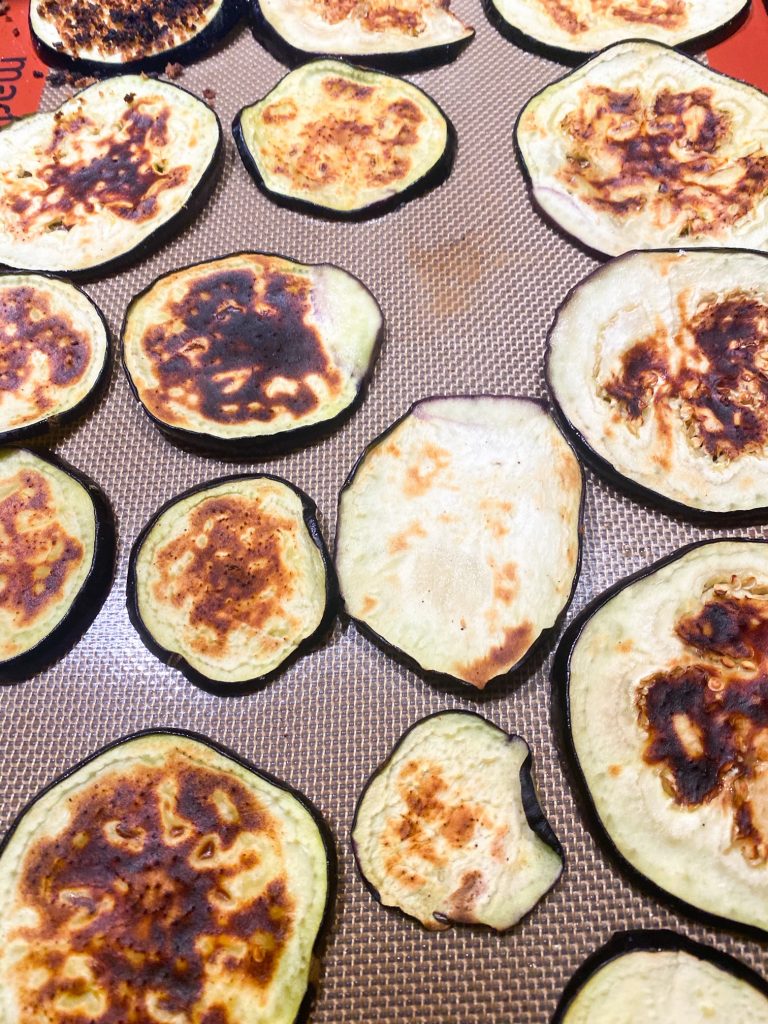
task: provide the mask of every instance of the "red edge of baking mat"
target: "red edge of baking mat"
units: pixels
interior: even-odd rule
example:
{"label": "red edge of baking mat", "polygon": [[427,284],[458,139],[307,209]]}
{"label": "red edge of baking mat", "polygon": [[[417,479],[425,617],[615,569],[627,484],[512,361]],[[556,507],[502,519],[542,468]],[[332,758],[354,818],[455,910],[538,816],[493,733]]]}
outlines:
{"label": "red edge of baking mat", "polygon": [[768,43],[768,14],[763,0],[752,0],[750,12],[743,26],[736,32],[708,51],[709,65],[717,70],[750,83],[768,92],[768,62],[766,58]]}
{"label": "red edge of baking mat", "polygon": [[34,112],[38,109],[47,70],[47,66],[41,62],[35,53],[30,35],[28,23],[28,0],[10,0],[10,4],[5,4],[0,0],[0,70],[0,128],[15,118]]}

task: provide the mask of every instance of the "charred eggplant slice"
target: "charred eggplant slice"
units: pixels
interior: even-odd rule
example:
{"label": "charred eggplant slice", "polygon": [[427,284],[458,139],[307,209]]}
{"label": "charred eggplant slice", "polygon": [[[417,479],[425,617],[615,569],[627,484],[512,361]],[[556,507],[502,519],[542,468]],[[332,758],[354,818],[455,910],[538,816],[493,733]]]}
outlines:
{"label": "charred eggplant slice", "polygon": [[768,699],[766,679],[768,656],[768,543],[756,541],[724,540],[698,544],[682,550],[610,589],[575,619],[562,639],[555,658],[553,714],[575,787],[584,804],[589,822],[606,848],[638,884],[707,922],[732,926],[764,938],[768,928],[768,818],[766,814]]}
{"label": "charred eggplant slice", "polygon": [[533,199],[556,224],[591,249],[614,256],[635,249],[673,247],[728,246],[765,250],[768,246],[768,134],[762,129],[768,115],[768,97],[757,89],[705,67],[693,59],[659,44],[637,40],[615,45],[532,98],[521,113],[516,130],[518,146],[532,185]]}
{"label": "charred eggplant slice", "polygon": [[327,827],[318,813],[301,794],[201,736],[173,731],[152,732],[125,738],[100,751],[51,784],[18,817],[0,850],[0,1015],[3,1024],[26,1024],[33,1020],[64,1024],[73,1020],[213,1021],[229,1024],[292,1024],[306,997],[318,935],[328,916],[334,857]]}
{"label": "charred eggplant slice", "polygon": [[299,655],[317,645],[328,632],[336,613],[336,579],[317,523],[315,505],[308,496],[282,479],[266,475],[237,475],[195,487],[164,505],[143,530],[131,550],[128,577],[128,612],[148,649],[202,687],[224,694],[241,694],[261,684]]}
{"label": "charred eggplant slice", "polygon": [[345,609],[367,635],[420,672],[451,677],[479,689],[507,675],[522,662],[545,631],[554,628],[570,599],[579,567],[582,476],[578,462],[544,408],[533,400],[503,397],[424,398],[364,451],[340,492],[336,563]]}
{"label": "charred eggplant slice", "polygon": [[450,923],[483,924],[503,932],[527,914],[557,882],[563,867],[562,849],[539,806],[531,775],[531,755],[527,743],[474,713],[447,711],[422,719],[408,730],[366,785],[358,804],[352,830],[353,848],[360,872],[381,904],[397,907],[430,929],[447,928]]}
{"label": "charred eggplant slice", "polygon": [[279,204],[329,218],[358,219],[381,214],[441,183],[451,170],[455,147],[455,132],[440,108],[421,89],[402,79],[331,60],[309,62],[286,75],[265,98],[239,112],[232,127],[242,160],[262,191]]}
{"label": "charred eggplant slice", "polygon": [[16,121],[0,131],[0,265],[21,269],[104,274],[148,254],[194,215],[212,190],[222,154],[221,127],[215,114],[206,104],[178,86],[140,76],[124,75],[93,84],[63,103],[56,111],[41,113]]}
{"label": "charred eggplant slice", "polygon": [[150,417],[174,441],[203,450],[248,456],[307,443],[344,422],[362,400],[383,333],[383,320],[377,301],[357,278],[332,265],[307,266],[273,255],[242,253],[194,265],[162,276],[130,303],[123,327],[123,360],[131,387]]}
{"label": "charred eggplant slice", "polygon": [[52,456],[42,457],[25,449],[5,448],[0,450],[0,628],[0,683],[18,682],[41,671],[71,648],[93,622],[110,589],[115,563],[115,530],[109,504],[100,489],[84,475]]}

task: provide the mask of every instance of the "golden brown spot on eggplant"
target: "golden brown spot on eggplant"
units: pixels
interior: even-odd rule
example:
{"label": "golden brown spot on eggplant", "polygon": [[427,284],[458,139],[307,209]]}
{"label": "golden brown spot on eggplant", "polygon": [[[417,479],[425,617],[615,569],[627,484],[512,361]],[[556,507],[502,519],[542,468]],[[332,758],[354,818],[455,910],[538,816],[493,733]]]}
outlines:
{"label": "golden brown spot on eggplant", "polygon": [[459,848],[466,845],[473,836],[477,824],[476,809],[463,804],[451,809],[440,829],[442,835],[451,846]]}
{"label": "golden brown spot on eggplant", "polygon": [[475,908],[485,889],[485,884],[482,873],[476,869],[465,873],[462,877],[460,887],[450,896],[451,916],[454,920],[462,922],[472,922],[476,920]]}
{"label": "golden brown spot on eggplant", "polygon": [[407,468],[403,488],[406,497],[420,497],[427,493],[435,484],[440,476],[451,464],[451,454],[449,450],[441,448],[433,443],[427,442],[415,455]]}
{"label": "golden brown spot on eggplant", "polygon": [[373,92],[373,86],[364,86],[345,78],[339,77],[325,77],[322,82],[323,89],[334,99],[342,99],[361,100],[369,98]]}
{"label": "golden brown spot on eggplant", "polygon": [[427,26],[426,17],[431,16],[437,11],[448,8],[448,0],[438,0],[434,2],[427,0],[314,0],[314,8],[325,21],[331,24],[337,24],[343,21],[353,21],[359,23],[365,31],[372,32],[394,31],[407,35],[416,37],[422,34]]}
{"label": "golden brown spot on eggplant", "polygon": [[498,861],[508,861],[508,855],[507,839],[510,829],[508,825],[505,825],[496,831],[491,846],[491,856]]}
{"label": "golden brown spot on eggplant", "polygon": [[505,628],[503,642],[492,648],[488,654],[474,661],[457,666],[458,674],[475,686],[481,689],[492,679],[512,667],[529,649],[534,638],[533,625],[525,621],[520,626]]}
{"label": "golden brown spot on eggplant", "polygon": [[623,768],[620,764],[609,765],[608,772],[612,777],[617,778],[622,774]]}
{"label": "golden brown spot on eggplant", "polygon": [[298,114],[298,108],[294,100],[290,98],[285,98],[271,104],[264,109],[263,115],[263,119],[266,124],[283,124],[295,119]]}
{"label": "golden brown spot on eggplant", "polygon": [[631,639],[627,638],[623,639],[616,644],[616,649],[619,653],[626,654],[630,653],[634,648],[634,643]]}
{"label": "golden brown spot on eggplant", "polygon": [[427,533],[419,522],[414,522],[391,538],[388,545],[388,550],[390,554],[395,555],[406,551],[410,546],[413,539],[426,537]]}
{"label": "golden brown spot on eggplant", "polygon": [[505,563],[494,573],[493,594],[494,598],[504,604],[512,604],[519,591],[517,568],[514,563]]}
{"label": "golden brown spot on eggplant", "polygon": [[671,29],[683,27],[687,22],[688,18],[685,0],[539,0],[541,5],[560,28],[573,35],[578,35],[594,27],[596,19],[607,19],[631,24],[652,25],[662,28]]}
{"label": "golden brown spot on eggplant", "polygon": [[370,612],[378,605],[378,601],[373,597],[369,595],[366,595],[363,600],[362,605],[362,611],[364,615]]}

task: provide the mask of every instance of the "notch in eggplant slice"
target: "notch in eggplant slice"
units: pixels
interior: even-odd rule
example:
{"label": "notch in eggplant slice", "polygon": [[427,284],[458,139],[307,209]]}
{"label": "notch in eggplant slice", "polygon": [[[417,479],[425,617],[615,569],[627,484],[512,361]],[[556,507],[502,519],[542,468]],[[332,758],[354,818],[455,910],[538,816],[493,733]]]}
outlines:
{"label": "notch in eggplant slice", "polygon": [[149,254],[193,217],[207,199],[215,183],[223,151],[220,123],[211,108],[187,91],[169,83],[134,75],[122,75],[91,85],[63,103],[57,110],[31,115],[0,130],[0,264],[11,268],[103,275]]}
{"label": "notch in eggplant slice", "polygon": [[26,1024],[33,1020],[64,1024],[73,1020],[209,1021],[218,1024],[292,1024],[307,1000],[318,940],[330,912],[335,859],[330,833],[319,813],[302,794],[200,735],[165,729],[132,735],[100,750],[48,786],[17,818],[0,849],[0,1020],[5,1024]]}
{"label": "notch in eggplant slice", "polygon": [[386,906],[395,906],[430,929],[446,928],[452,923],[483,924],[502,932],[512,927],[536,905],[560,878],[563,866],[562,848],[540,808],[531,774],[532,755],[526,742],[473,713],[446,711],[421,719],[400,738],[390,755],[369,780],[359,800],[352,829],[352,845],[359,870],[377,900]]}
{"label": "notch in eggplant slice", "polygon": [[344,485],[339,500],[336,563],[345,610],[367,636],[420,673],[456,679],[478,689],[505,678],[527,657],[543,634],[555,627],[570,599],[578,573],[581,534],[582,476],[578,461],[543,406],[534,400],[506,397],[468,396],[422,399],[363,452]]}
{"label": "notch in eggplant slice", "polygon": [[0,581],[0,683],[16,682],[34,676],[69,650],[93,622],[109,592],[115,565],[115,529],[107,499],[93,481],[61,460],[18,448],[0,449],[0,548],[3,554]]}
{"label": "notch in eggplant slice", "polygon": [[665,46],[635,39],[609,48],[570,74],[536,94],[524,108],[517,123],[516,138],[536,203],[559,227],[592,250],[613,256],[635,249],[674,247],[727,246],[765,250],[768,246],[768,132],[762,127],[768,120],[768,96],[753,87],[719,73]]}
{"label": "notch in eggplant slice", "polygon": [[557,649],[553,670],[553,718],[572,781],[593,830],[605,849],[641,888],[710,924],[725,925],[764,939],[768,929],[768,823],[765,794],[768,784],[766,672],[768,661],[768,543],[735,539],[700,543],[681,550],[610,588],[572,622]]}
{"label": "notch in eggplant slice", "polygon": [[129,617],[150,651],[205,689],[224,695],[246,693],[267,681],[300,655],[317,646],[328,634],[336,614],[337,594],[335,576],[316,518],[316,505],[307,495],[281,478],[247,473],[200,485],[171,500],[155,514],[134,543],[130,557],[127,588]]}
{"label": "notch in eggplant slice", "polygon": [[330,59],[310,62],[287,74],[264,99],[239,111],[232,126],[241,159],[261,190],[277,204],[330,219],[362,219],[383,213],[440,184],[450,172],[456,146],[454,129],[440,108],[422,90],[402,79]]}
{"label": "notch in eggplant slice", "polygon": [[172,439],[184,445],[229,455],[249,456],[308,443],[344,423],[362,401],[383,335],[383,318],[376,300],[358,279],[332,265],[302,265],[279,256],[245,252],[201,263],[161,276],[129,304],[122,330],[123,362],[132,390],[154,423]]}

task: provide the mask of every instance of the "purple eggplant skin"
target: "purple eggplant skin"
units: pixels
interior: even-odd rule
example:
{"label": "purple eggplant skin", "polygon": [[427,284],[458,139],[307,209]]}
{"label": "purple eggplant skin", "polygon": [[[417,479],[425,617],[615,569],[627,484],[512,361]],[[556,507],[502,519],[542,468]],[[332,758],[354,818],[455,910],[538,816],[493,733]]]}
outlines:
{"label": "purple eggplant skin", "polygon": [[[338,613],[339,591],[335,570],[317,520],[317,507],[314,501],[302,490],[283,478],[273,474],[259,473],[232,474],[202,483],[171,498],[156,511],[137,537],[130,551],[126,588],[126,605],[129,618],[147,649],[164,663],[178,670],[191,682],[205,691],[218,696],[244,696],[261,689],[281,674],[300,657],[321,647],[330,635]],[[313,542],[320,552],[326,575],[324,614],[316,630],[302,641],[291,655],[269,673],[240,683],[230,683],[213,680],[194,668],[177,652],[170,651],[158,644],[144,623],[139,612],[136,576],[136,562],[143,542],[161,515],[178,502],[190,496],[231,481],[257,479],[271,479],[288,487],[296,493],[302,502],[304,520]]]}
{"label": "purple eggplant skin", "polygon": [[[636,888],[690,918],[707,926],[719,928],[763,942],[768,939],[768,932],[756,927],[739,923],[708,912],[673,895],[651,881],[628,862],[614,844],[597,812],[582,771],[572,738],[569,691],[571,654],[583,630],[593,615],[621,590],[679,559],[696,548],[712,543],[711,539],[690,543],[659,559],[650,565],[618,581],[596,597],[569,623],[556,649],[551,672],[552,687],[550,704],[551,722],[560,759],[583,820],[605,855]],[[768,543],[768,541],[751,538],[723,536],[716,540],[740,543]]]}
{"label": "purple eggplant skin", "polygon": [[33,451],[35,456],[46,461],[81,484],[93,502],[95,521],[94,551],[90,570],[80,590],[65,615],[52,631],[29,650],[15,657],[0,663],[0,685],[22,682],[43,671],[66,654],[82,637],[94,621],[109,593],[114,578],[116,561],[116,532],[113,512],[107,496],[93,480],[61,458],[49,452],[44,453]]}

